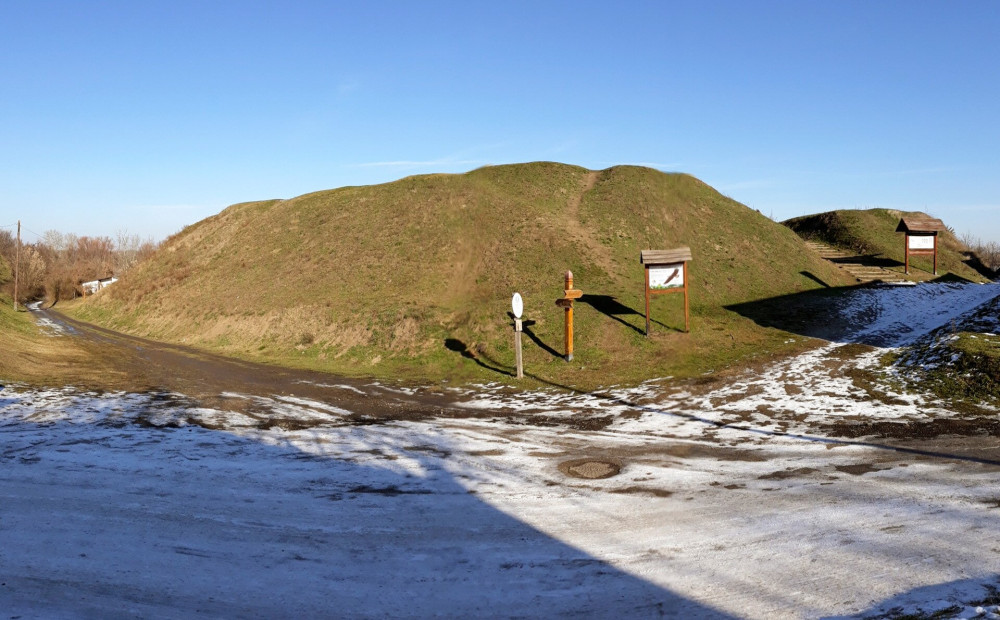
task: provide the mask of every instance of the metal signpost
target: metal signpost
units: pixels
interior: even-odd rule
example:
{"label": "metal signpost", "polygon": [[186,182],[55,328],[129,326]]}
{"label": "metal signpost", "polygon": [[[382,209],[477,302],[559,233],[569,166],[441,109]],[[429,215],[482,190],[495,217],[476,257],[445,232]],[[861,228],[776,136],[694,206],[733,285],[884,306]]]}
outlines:
{"label": "metal signpost", "polygon": [[671,250],[642,250],[640,254],[640,262],[645,266],[645,302],[646,336],[650,334],[650,298],[652,294],[684,293],[685,332],[689,332],[689,308],[687,263],[692,259],[690,247],[682,247]]}
{"label": "metal signpost", "polygon": [[522,322],[521,318],[523,311],[523,302],[520,294],[515,292],[512,298],[512,310],[515,318],[514,322],[515,334],[516,377],[519,379],[523,378],[522,343],[521,337],[522,327]]}

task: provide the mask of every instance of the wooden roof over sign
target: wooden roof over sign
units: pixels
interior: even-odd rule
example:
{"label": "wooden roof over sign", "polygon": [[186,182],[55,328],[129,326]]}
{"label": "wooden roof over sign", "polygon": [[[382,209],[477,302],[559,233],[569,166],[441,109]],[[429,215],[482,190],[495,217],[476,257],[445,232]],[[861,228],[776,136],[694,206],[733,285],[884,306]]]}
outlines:
{"label": "wooden roof over sign", "polygon": [[939,232],[945,229],[944,223],[939,219],[921,215],[919,216],[903,216],[895,232],[920,233],[934,233]]}
{"label": "wooden roof over sign", "polygon": [[642,250],[640,253],[640,262],[643,264],[659,265],[690,261],[692,260],[691,251],[689,247],[681,247],[676,249],[666,250]]}

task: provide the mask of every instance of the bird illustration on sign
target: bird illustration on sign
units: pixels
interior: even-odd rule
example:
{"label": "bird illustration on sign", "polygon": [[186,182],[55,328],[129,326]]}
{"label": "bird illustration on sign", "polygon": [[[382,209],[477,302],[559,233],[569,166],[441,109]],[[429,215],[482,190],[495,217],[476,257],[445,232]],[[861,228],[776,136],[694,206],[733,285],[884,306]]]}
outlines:
{"label": "bird illustration on sign", "polygon": [[682,287],[684,282],[682,265],[678,264],[670,265],[652,267],[649,270],[649,285],[651,289],[664,289],[678,287]]}

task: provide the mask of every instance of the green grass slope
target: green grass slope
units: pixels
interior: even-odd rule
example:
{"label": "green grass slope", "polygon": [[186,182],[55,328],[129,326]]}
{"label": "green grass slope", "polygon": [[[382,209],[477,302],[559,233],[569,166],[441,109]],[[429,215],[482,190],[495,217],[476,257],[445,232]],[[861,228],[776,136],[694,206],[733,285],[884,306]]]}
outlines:
{"label": "green grass slope", "polygon": [[[194,345],[245,358],[355,375],[413,379],[504,380],[513,365],[513,336],[507,312],[514,291],[523,295],[529,332],[524,340],[526,372],[536,381],[581,386],[637,381],[663,375],[694,375],[785,346],[786,338],[722,308],[727,305],[818,288],[817,279],[833,286],[847,284],[839,270],[808,251],[793,231],[722,195],[693,177],[626,165],[597,172],[552,162],[486,167],[465,174],[417,176],[378,186],[341,188],[292,198],[235,205],[176,234],[151,258],[112,287],[69,310],[78,317],[135,334]],[[683,245],[692,247],[691,280],[692,332],[684,335],[681,295],[658,296],[652,301],[653,337],[644,338],[642,249],[666,249]],[[568,364],[553,354],[563,350],[563,311],[555,306],[568,268],[586,297],[575,305],[575,360]]]}
{"label": "green grass slope", "polygon": [[[803,238],[819,240],[834,246],[885,260],[889,263],[887,268],[903,273],[904,267],[904,234],[895,232],[902,215],[926,215],[921,213],[905,213],[897,210],[879,209],[863,210],[840,210],[794,218],[783,223]],[[977,282],[987,281],[986,277],[970,264],[969,251],[949,229],[939,233],[938,260],[938,275],[956,277]],[[918,280],[934,279],[932,257],[921,256],[910,256],[911,278]]]}

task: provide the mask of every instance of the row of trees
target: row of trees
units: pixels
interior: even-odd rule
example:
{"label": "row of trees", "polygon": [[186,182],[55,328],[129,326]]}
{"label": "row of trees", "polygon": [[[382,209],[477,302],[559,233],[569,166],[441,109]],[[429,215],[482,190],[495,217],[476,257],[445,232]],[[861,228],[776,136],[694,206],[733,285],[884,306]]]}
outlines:
{"label": "row of trees", "polygon": [[[22,244],[18,252],[16,237],[8,231],[0,229],[0,255],[12,272],[18,273],[18,301],[22,303],[29,300],[43,298],[53,301],[73,298],[83,294],[82,282],[123,274],[156,250],[156,244],[150,239],[143,240],[137,235],[119,231],[114,238],[81,236],[53,231],[46,232],[41,239],[33,243]],[[13,283],[9,282],[3,286],[13,292]]]}

